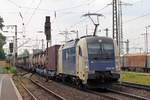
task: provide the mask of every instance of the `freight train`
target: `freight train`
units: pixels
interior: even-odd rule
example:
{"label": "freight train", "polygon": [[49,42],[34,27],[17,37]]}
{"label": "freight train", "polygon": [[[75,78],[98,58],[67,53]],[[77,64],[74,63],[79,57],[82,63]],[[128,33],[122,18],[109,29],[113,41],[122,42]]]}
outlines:
{"label": "freight train", "polygon": [[150,70],[150,55],[145,53],[141,54],[128,54],[121,56],[121,69],[125,71],[140,72],[148,72],[149,74]]}
{"label": "freight train", "polygon": [[[30,56],[18,58],[16,63],[17,65],[18,66],[31,71],[35,71],[40,74],[47,76],[52,79],[58,79],[64,81],[70,82],[75,85],[78,86],[98,86],[102,84],[105,85],[106,83],[110,84],[118,81],[120,77],[119,57],[118,52],[117,44],[116,43],[113,39],[105,37],[93,36],[85,36],[78,39],[69,41],[63,45],[55,45],[50,47],[46,50]],[[48,57],[47,55],[48,52]]]}

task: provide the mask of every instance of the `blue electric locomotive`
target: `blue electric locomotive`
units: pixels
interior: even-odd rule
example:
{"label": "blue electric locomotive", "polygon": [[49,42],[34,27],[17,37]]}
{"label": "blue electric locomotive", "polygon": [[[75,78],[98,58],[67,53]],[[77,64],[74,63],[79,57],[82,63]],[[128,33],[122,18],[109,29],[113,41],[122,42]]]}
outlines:
{"label": "blue electric locomotive", "polygon": [[98,85],[102,83],[111,83],[115,81],[116,82],[120,77],[119,70],[120,72],[119,63],[119,58],[117,45],[115,41],[113,39],[105,37],[93,36],[87,36],[76,40],[67,42],[67,43],[63,45],[59,48],[58,57],[57,75],[62,79],[64,80],[71,81],[71,82],[76,84],[77,85],[94,85]]}

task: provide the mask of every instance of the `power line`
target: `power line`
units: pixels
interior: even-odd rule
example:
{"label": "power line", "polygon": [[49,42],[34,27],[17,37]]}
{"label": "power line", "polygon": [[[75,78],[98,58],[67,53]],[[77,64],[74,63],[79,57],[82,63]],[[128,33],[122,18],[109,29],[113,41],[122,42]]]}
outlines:
{"label": "power line", "polygon": [[[34,5],[34,0],[32,0],[30,4],[30,7],[33,3]],[[29,10],[26,10],[24,14],[25,16],[26,14]]]}
{"label": "power line", "polygon": [[9,0],[8,1],[14,5],[19,8],[20,8],[22,7],[13,1]]}
{"label": "power line", "polygon": [[[86,20],[87,19],[83,19],[78,22],[70,26],[71,27],[72,27]],[[109,6],[110,5],[107,5],[102,8],[96,11],[95,12],[95,13],[103,10]]]}
{"label": "power line", "polygon": [[133,18],[126,21],[124,22],[128,23],[132,21],[134,21],[141,18],[148,16],[150,16],[150,13],[146,14]]}
{"label": "power line", "polygon": [[98,12],[102,10],[103,10],[109,6],[110,5],[106,5],[106,6],[94,12]]}
{"label": "power line", "polygon": [[29,22],[28,20],[27,25],[30,23],[32,18],[35,14],[40,5],[42,1],[43,0],[40,0],[36,8],[33,12],[30,18],[29,17]]}

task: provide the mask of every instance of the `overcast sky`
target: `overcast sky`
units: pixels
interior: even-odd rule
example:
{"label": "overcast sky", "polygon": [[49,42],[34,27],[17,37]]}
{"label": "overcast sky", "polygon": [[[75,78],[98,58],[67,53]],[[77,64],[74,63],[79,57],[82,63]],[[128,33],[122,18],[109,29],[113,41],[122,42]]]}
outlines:
{"label": "overcast sky", "polygon": [[[40,48],[41,48],[41,41],[37,42],[34,40],[38,40],[45,39],[44,33],[37,33],[37,31],[44,31],[45,16],[51,16],[52,28],[52,44],[58,44],[62,43],[63,40],[64,42],[64,37],[57,33],[61,33],[63,31],[67,30],[69,31],[74,30],[78,30],[79,32],[79,36],[81,36],[85,35],[86,30],[86,26],[88,26],[88,34],[92,34],[93,30],[93,25],[89,19],[84,17],[82,17],[82,15],[88,12],[95,12],[103,14],[105,16],[103,17],[99,18],[100,22],[99,30],[103,30],[102,31],[97,33],[97,34],[101,36],[105,36],[105,31],[103,31],[106,27],[110,29],[109,33],[109,37],[112,37],[112,9],[111,5],[107,7],[107,4],[111,4],[112,0],[0,0],[0,16],[4,18],[5,25],[18,25],[18,31],[24,31],[25,29],[25,33],[18,33],[18,37],[20,38],[18,41],[18,45],[22,44],[24,42],[30,38],[32,38],[32,41],[25,45],[27,46],[31,46],[31,47],[27,49]],[[134,4],[131,6],[123,6],[123,30],[124,40],[129,39],[131,48],[134,47],[143,48],[144,51],[144,36],[140,35],[145,32],[145,26],[146,26],[150,25],[150,11],[149,7],[150,3],[150,0],[121,0],[124,2]],[[9,32],[10,33],[5,33],[6,36],[11,36],[15,34],[13,33],[14,29],[10,29],[4,28],[4,30],[8,30]],[[69,36],[70,39],[74,39],[76,35],[75,34]],[[18,50],[22,51],[27,47],[23,47]],[[23,20],[21,17],[19,13],[21,13]],[[23,27],[22,23],[26,23]],[[135,52],[135,50],[131,50],[131,52]],[[136,50],[137,53],[140,50]]]}

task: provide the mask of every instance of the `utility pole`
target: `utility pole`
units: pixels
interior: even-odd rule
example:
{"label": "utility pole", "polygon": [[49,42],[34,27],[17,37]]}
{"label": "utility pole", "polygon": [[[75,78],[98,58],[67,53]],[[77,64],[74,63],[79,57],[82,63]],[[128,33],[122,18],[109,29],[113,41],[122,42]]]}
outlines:
{"label": "utility pole", "polygon": [[148,27],[150,27],[150,25],[145,27],[146,28],[145,39],[145,52],[148,53]]}
{"label": "utility pole", "polygon": [[42,39],[42,52],[44,49],[44,39]]}
{"label": "utility pole", "polygon": [[[67,31],[69,30],[65,29],[67,30],[60,33],[57,33],[64,36],[65,38],[65,44],[67,42],[69,38],[68,35],[72,34],[71,33]],[[78,37],[78,33],[77,31],[77,35]]]}
{"label": "utility pole", "polygon": [[124,41],[123,38],[123,24],[122,11],[122,6],[132,6],[132,4],[122,2],[121,0],[118,0],[118,33],[119,37],[118,35],[119,39],[119,44],[120,50],[120,54],[124,54],[124,47],[123,42],[120,41]]}
{"label": "utility pole", "polygon": [[13,66],[17,65],[16,64],[17,52],[18,51],[17,48],[17,25],[7,25],[5,26],[9,28],[10,27],[15,28],[15,39],[14,44],[15,42],[14,50],[14,54],[13,52],[14,56],[14,59]]}
{"label": "utility pole", "polygon": [[86,35],[88,35],[88,25],[86,25]]}
{"label": "utility pole", "polygon": [[113,1],[112,5],[113,9],[113,40],[114,38],[117,42],[119,49],[119,54],[123,54],[123,42],[120,41],[123,41],[123,28],[122,13],[122,5],[129,6],[133,5],[132,4],[124,3],[121,2],[121,0],[113,0],[112,3]]}
{"label": "utility pole", "polygon": [[78,29],[77,31],[73,30],[71,31],[69,31],[75,33],[76,35],[76,39],[78,39],[79,38],[78,33]]}
{"label": "utility pole", "polygon": [[117,0],[113,0],[112,3],[113,11],[112,9],[113,13],[113,18],[112,16],[113,20],[113,40],[114,38],[117,42],[117,44],[119,44],[118,31],[118,11],[117,7],[118,9],[117,4],[118,6]]}
{"label": "utility pole", "polygon": [[120,43],[124,44],[125,42],[126,46],[126,54],[129,54],[129,40],[127,38],[127,41],[121,41]]}
{"label": "utility pole", "polygon": [[142,48],[139,48],[141,54],[142,51]]}
{"label": "utility pole", "polygon": [[129,40],[127,39],[126,43],[125,41],[126,45],[126,54],[129,54]]}
{"label": "utility pole", "polygon": [[106,37],[108,37],[108,33],[109,29],[107,28],[103,30],[106,31]]}

